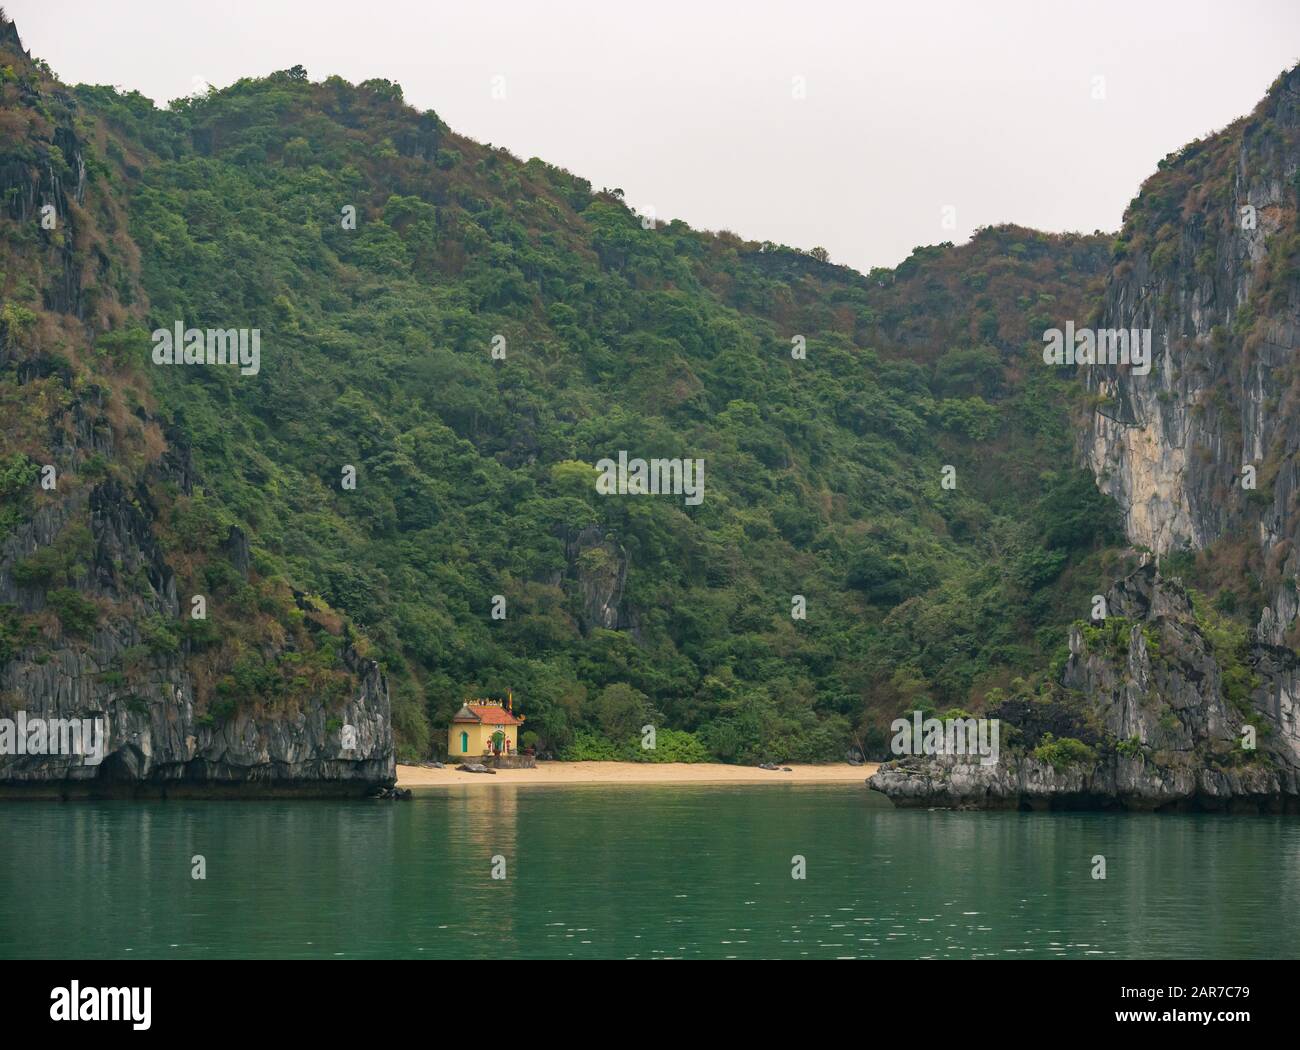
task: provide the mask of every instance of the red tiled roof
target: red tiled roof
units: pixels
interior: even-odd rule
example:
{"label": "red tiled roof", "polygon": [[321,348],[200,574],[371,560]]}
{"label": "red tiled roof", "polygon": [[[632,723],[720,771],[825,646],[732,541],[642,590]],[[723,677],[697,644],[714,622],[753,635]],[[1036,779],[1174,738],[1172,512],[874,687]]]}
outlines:
{"label": "red tiled roof", "polygon": [[525,720],[521,717],[514,716],[503,707],[492,705],[482,705],[466,703],[462,707],[453,718],[453,722],[460,722],[473,721],[481,724],[500,725],[519,725]]}

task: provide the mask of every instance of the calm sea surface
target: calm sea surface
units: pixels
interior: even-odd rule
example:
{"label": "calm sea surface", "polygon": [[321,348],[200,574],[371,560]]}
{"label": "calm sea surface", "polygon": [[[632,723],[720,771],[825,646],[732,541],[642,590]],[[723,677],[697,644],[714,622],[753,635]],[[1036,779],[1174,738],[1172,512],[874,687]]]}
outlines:
{"label": "calm sea surface", "polygon": [[[0,957],[179,958],[271,957],[886,958],[951,957],[1300,957],[1300,818],[899,811],[861,786],[500,787],[427,789],[412,802],[0,803]],[[206,880],[192,879],[193,856],[206,858]],[[1094,855],[1105,856],[1106,880],[1092,878]],[[791,878],[796,856],[804,858],[806,878]]]}

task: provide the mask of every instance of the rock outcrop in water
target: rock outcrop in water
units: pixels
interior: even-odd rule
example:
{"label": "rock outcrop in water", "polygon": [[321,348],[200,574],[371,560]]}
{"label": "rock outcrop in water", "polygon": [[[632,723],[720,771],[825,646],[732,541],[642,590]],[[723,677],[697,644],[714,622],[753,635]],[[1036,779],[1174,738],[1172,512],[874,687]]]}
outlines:
{"label": "rock outcrop in water", "polygon": [[[996,762],[986,766],[960,755],[909,758],[887,763],[867,782],[900,804],[968,808],[1118,808],[1148,810],[1300,811],[1300,724],[1297,719],[1297,659],[1293,653],[1244,634],[1237,636],[1199,614],[1186,590],[1148,563],[1114,585],[1106,596],[1110,616],[1100,625],[1077,624],[1070,632],[1069,653],[1056,690],[1032,701],[1011,701],[988,713],[1002,721],[1002,746]],[[1052,745],[1062,740],[1078,741],[1075,753]]]}

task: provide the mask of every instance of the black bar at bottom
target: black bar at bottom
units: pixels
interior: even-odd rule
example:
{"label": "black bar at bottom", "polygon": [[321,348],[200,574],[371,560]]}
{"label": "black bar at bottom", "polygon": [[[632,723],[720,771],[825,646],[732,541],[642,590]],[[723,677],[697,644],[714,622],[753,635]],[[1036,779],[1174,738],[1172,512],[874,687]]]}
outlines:
{"label": "black bar at bottom", "polygon": [[437,1039],[461,1028],[455,1017],[465,1018],[468,1035],[519,1034],[520,1025],[540,1035],[553,1026],[572,1035],[638,1031],[676,1041],[687,1031],[724,1030],[733,1036],[752,1031],[767,1042],[784,1034],[808,1038],[809,1006],[818,1002],[839,1031],[915,1037],[920,1028],[960,1031],[995,1028],[1032,1032],[1038,1022],[1071,1035],[1128,1029],[1205,1030],[1225,1035],[1262,1023],[1280,1028],[1292,1014],[1297,967],[1283,962],[1035,961],[976,967],[954,962],[891,962],[755,966],[732,963],[732,973],[642,964],[635,974],[576,962],[574,971],[464,962],[132,961],[7,963],[0,981],[7,1036],[93,1035],[110,1029],[131,1039],[190,1036],[262,1039],[269,1036],[387,1039],[407,1033]]}

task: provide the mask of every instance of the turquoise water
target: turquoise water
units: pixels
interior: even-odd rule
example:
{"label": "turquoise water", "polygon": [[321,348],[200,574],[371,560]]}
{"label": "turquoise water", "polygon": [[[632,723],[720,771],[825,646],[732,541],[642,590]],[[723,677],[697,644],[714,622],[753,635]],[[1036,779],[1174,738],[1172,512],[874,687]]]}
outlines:
{"label": "turquoise water", "polygon": [[[1300,818],[1176,815],[964,813],[899,810],[861,786],[500,787],[427,789],[412,802],[0,803],[0,957],[172,958],[237,957],[917,958],[922,957],[1295,957],[1300,955]],[[791,879],[793,856],[805,857],[806,879]],[[1106,880],[1091,877],[1096,854],[1106,856]],[[206,880],[191,878],[195,854],[206,860]],[[505,879],[492,879],[493,857],[504,857]]]}

